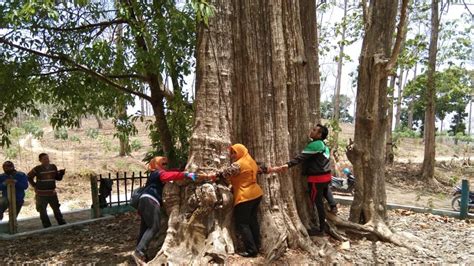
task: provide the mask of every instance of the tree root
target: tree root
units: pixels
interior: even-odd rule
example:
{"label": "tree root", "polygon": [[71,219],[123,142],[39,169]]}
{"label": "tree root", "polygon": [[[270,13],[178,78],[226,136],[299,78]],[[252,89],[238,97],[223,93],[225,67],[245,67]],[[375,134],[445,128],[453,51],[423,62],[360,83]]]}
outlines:
{"label": "tree root", "polygon": [[333,214],[327,213],[327,218],[329,222],[339,229],[347,230],[352,233],[358,234],[367,238],[371,239],[377,239],[386,242],[392,243],[399,246],[404,247],[410,250],[422,253],[426,253],[431,254],[433,252],[420,246],[414,239],[408,239],[405,235],[398,233],[393,233],[387,225],[382,221],[370,222],[363,225],[343,220],[339,217]]}

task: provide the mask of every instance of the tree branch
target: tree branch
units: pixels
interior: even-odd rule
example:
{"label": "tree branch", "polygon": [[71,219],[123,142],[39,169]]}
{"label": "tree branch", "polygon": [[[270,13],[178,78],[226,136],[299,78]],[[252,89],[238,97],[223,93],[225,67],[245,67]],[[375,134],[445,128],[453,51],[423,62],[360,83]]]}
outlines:
{"label": "tree branch", "polygon": [[[147,77],[137,74],[102,74],[106,77],[116,79],[130,79],[134,78],[135,79],[139,79],[145,81]],[[71,72],[82,71],[84,71],[78,68],[66,68],[64,69],[60,69],[55,71],[38,73],[39,74],[33,74],[33,76],[47,76],[62,73]]]}
{"label": "tree branch", "polygon": [[470,10],[468,6],[465,1],[466,0],[461,1],[463,2],[463,4],[468,12],[470,13],[471,17],[473,17],[474,15]]}
{"label": "tree branch", "polygon": [[396,63],[405,34],[405,30],[406,30],[405,26],[407,18],[407,9],[409,0],[403,0],[402,3],[400,17],[399,23],[397,27],[397,34],[395,43],[394,48],[393,48],[391,57],[385,69],[389,73],[393,67]]}
{"label": "tree branch", "polygon": [[79,31],[83,30],[94,29],[99,27],[103,28],[111,25],[118,24],[128,23],[128,20],[124,19],[116,19],[109,21],[105,21],[92,24],[81,25],[81,26],[71,28],[53,27],[43,27],[45,26],[38,27],[34,27],[36,28],[49,30],[58,31],[68,32],[75,31]]}
{"label": "tree branch", "polygon": [[19,45],[13,43],[7,40],[0,36],[0,43],[3,43],[15,48],[38,56],[45,57],[61,61],[72,65],[76,67],[77,69],[97,78],[98,79],[110,85],[117,90],[123,92],[138,96],[151,102],[152,102],[151,97],[143,93],[132,90],[117,83],[110,79],[106,76],[76,62],[65,55],[59,54],[60,55],[49,54],[39,51],[23,47]]}

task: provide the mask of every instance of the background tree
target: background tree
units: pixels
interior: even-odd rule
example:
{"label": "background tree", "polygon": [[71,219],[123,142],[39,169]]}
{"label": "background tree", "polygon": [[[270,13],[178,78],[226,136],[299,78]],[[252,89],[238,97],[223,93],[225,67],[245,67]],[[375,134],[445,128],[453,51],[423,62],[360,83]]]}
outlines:
{"label": "background tree", "polygon": [[393,45],[393,37],[398,6],[397,1],[370,1],[368,6],[363,5],[364,23],[365,30],[360,59],[357,89],[357,103],[355,133],[354,142],[347,152],[348,157],[354,167],[354,172],[357,177],[354,200],[351,207],[349,219],[354,222],[373,225],[376,231],[390,235],[389,231],[384,222],[386,215],[386,196],[385,192],[384,163],[385,135],[387,124],[387,77],[394,66],[399,53],[402,39],[408,1],[403,1],[400,16],[396,41]]}
{"label": "background tree", "polygon": [[[336,37],[340,37],[338,44],[339,53],[335,60],[337,63],[337,67],[336,82],[334,92],[333,102],[334,110],[332,119],[334,120],[332,130],[333,145],[331,148],[332,152],[337,151],[338,147],[338,134],[340,130],[339,124],[340,116],[339,117],[341,83],[342,81],[342,69],[345,60],[350,61],[350,57],[344,51],[345,47],[352,44],[360,38],[362,22],[360,9],[356,8],[358,6],[351,7],[348,0],[344,0],[342,9],[343,11],[343,17],[341,23],[336,23],[335,27]],[[349,14],[347,13],[353,11]]]}
{"label": "background tree", "polygon": [[[173,159],[183,156],[187,151],[181,150],[176,154],[174,146],[184,138],[178,138],[168,124],[167,116],[186,116],[189,112],[168,112],[174,109],[182,109],[181,105],[172,107],[171,103],[189,105],[186,101],[173,101],[174,97],[184,97],[182,90],[185,75],[189,74],[192,63],[191,58],[194,51],[195,26],[193,9],[190,3],[179,5],[174,1],[157,1],[150,4],[134,1],[120,1],[115,7],[112,2],[108,3],[94,2],[65,2],[57,4],[53,1],[31,2],[25,3],[16,1],[3,4],[0,25],[2,32],[0,39],[2,46],[0,56],[8,62],[17,62],[9,65],[17,75],[32,77],[26,86],[36,102],[53,102],[57,108],[52,122],[53,126],[59,125],[74,126],[81,115],[98,113],[103,110],[102,115],[113,115],[110,100],[125,94],[131,104],[134,96],[138,96],[150,102],[154,111],[154,128],[158,133],[154,139],[154,146]],[[114,34],[121,27],[123,31],[121,46],[114,43]],[[98,95],[107,95],[109,100],[105,100],[80,87],[85,85],[94,88]],[[173,86],[173,92],[164,86],[169,77]],[[21,103],[15,102],[17,108],[27,108]],[[2,133],[6,141],[7,125]],[[12,86],[13,80],[7,80],[7,86]],[[70,102],[74,102],[78,108],[71,108]],[[149,95],[144,93],[145,86],[150,91]],[[41,93],[38,89],[39,85],[44,89]],[[3,123],[9,122],[4,116]],[[90,108],[83,108],[84,103]],[[187,148],[185,143],[180,147]],[[67,106],[67,114],[63,111]]]}
{"label": "background tree", "polygon": [[[352,104],[352,99],[348,96],[342,93],[339,97],[339,120],[344,123],[352,123],[354,119],[349,112],[349,109]],[[333,107],[334,99],[334,95],[333,97],[332,95],[331,100],[326,100],[321,103],[321,113],[323,118],[328,120],[334,117],[334,105]]]}

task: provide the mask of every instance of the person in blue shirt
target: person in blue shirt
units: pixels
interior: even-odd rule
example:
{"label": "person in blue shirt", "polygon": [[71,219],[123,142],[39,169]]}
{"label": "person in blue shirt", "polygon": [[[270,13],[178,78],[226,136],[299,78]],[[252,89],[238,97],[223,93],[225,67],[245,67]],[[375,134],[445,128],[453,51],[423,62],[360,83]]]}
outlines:
{"label": "person in blue shirt", "polygon": [[8,207],[7,190],[7,186],[5,182],[8,179],[15,179],[16,197],[16,215],[18,215],[24,203],[25,191],[28,187],[28,178],[26,174],[22,172],[16,171],[14,164],[10,161],[5,161],[2,166],[3,166],[4,173],[0,175],[0,190],[2,193],[0,208],[0,220],[3,220],[3,215],[5,211]]}

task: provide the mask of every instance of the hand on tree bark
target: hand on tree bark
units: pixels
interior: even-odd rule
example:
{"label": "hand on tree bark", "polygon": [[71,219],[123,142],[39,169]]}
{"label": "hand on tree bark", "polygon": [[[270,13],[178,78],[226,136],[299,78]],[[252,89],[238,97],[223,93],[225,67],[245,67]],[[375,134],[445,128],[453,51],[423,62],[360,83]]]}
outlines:
{"label": "hand on tree bark", "polygon": [[281,166],[271,167],[269,165],[267,172],[270,173],[280,173],[286,171],[288,169],[288,165],[286,164],[285,164]]}

